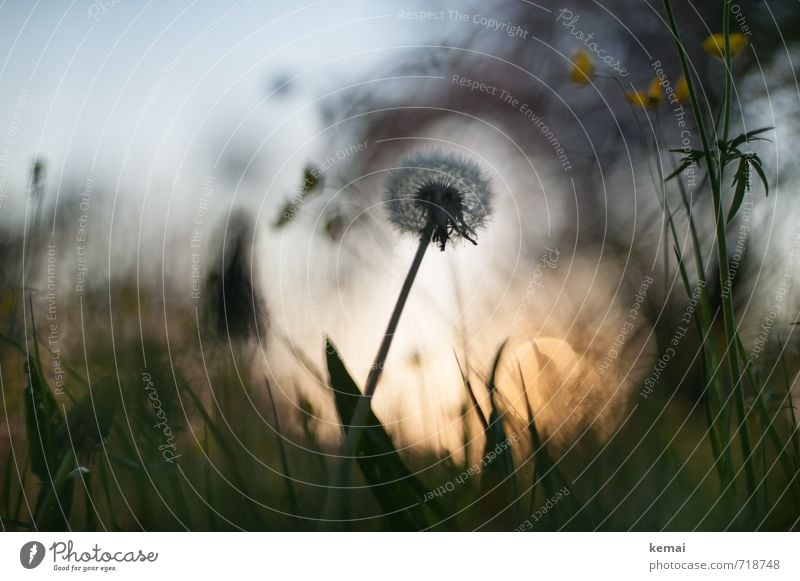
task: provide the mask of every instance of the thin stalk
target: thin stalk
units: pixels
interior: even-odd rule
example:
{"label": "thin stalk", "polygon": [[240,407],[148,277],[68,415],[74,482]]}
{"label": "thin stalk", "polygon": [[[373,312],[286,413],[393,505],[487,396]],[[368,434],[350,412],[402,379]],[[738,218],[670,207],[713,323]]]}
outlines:
{"label": "thin stalk", "polygon": [[[723,405],[722,392],[720,384],[720,376],[717,370],[715,342],[711,318],[711,307],[704,261],[702,256],[700,240],[692,211],[692,205],[688,198],[685,186],[678,176],[677,181],[682,203],[687,216],[693,250],[697,280],[703,286],[700,290],[700,312],[698,320],[699,336],[703,351],[703,362],[707,393],[707,401],[706,410],[709,423],[709,432],[712,442],[712,447],[715,451],[715,459],[719,466],[720,483],[722,488],[726,489],[730,483],[731,477],[729,471],[731,464],[729,458],[730,453],[728,447],[720,448],[719,441],[715,445],[716,433],[720,429],[714,426],[711,420],[714,416],[714,410],[718,408],[723,417],[728,416]],[[674,238],[677,244],[678,239],[672,224]],[[724,458],[717,454],[717,448],[723,453]],[[723,421],[723,428],[728,425],[728,421]],[[701,181],[700,189],[704,186]]]}
{"label": "thin stalk", "polygon": [[[720,280],[723,285],[723,305],[727,339],[731,342],[728,346],[728,351],[737,411],[740,423],[739,430],[745,467],[745,473],[750,494],[754,494],[756,483],[752,462],[752,448],[746,411],[742,373],[739,360],[738,337],[734,316],[733,301],[727,254],[727,250],[718,246],[718,253],[724,251],[725,262],[720,259]],[[730,0],[723,0],[723,25],[725,76],[722,131],[723,135],[722,144],[728,144],[732,95],[732,71],[730,45]],[[718,237],[725,241],[725,225],[720,190],[714,198]],[[716,186],[721,189],[726,160],[724,151],[720,151],[719,178]]]}
{"label": "thin stalk", "polygon": [[[416,253],[400,292],[380,346],[367,379],[364,390],[365,400],[361,400],[355,411],[353,425],[359,425],[366,416],[368,403],[374,394],[384,366],[401,315],[405,305],[427,249],[430,244],[432,230],[427,230],[422,233]],[[366,401],[365,406],[360,404]]]}
{"label": "thin stalk", "polygon": [[[715,400],[715,394],[711,382],[712,372],[709,366],[709,355],[706,340],[710,335],[705,334],[707,327],[701,305],[700,314],[695,310],[694,318],[701,347],[703,370],[706,381],[704,391],[706,395],[706,402],[705,409],[709,435],[716,468],[720,478],[720,482],[723,488],[726,484],[724,465],[720,462],[722,449],[718,440],[713,420],[713,412]],[[674,247],[678,269],[683,282],[688,300],[692,300],[692,290],[682,256],[684,256],[671,214],[668,210],[669,224],[674,241]]]}
{"label": "thin stalk", "polygon": [[[746,481],[750,497],[755,493],[756,480],[752,462],[752,446],[745,411],[745,405],[741,369],[736,339],[736,326],[731,289],[726,233],[722,202],[720,175],[717,171],[716,162],[706,129],[693,79],[690,73],[688,61],[672,8],[670,0],[663,0],[670,29],[675,40],[683,72],[686,78],[692,108],[707,165],[715,218],[715,230],[725,336],[726,340],[725,352],[733,385],[735,405],[739,421],[738,429],[741,443]],[[729,48],[729,25],[727,11],[725,17],[725,45]],[[729,125],[729,102],[725,106],[723,125]],[[726,66],[729,64],[730,51],[726,49]],[[725,97],[730,101],[730,92],[728,88]],[[728,128],[723,126],[723,135],[727,135]],[[726,11],[729,7],[729,0],[725,0]],[[725,73],[730,77],[730,66]]]}
{"label": "thin stalk", "polygon": [[287,490],[287,494],[291,509],[294,513],[292,517],[296,524],[299,524],[299,517],[302,513],[300,511],[299,506],[292,482],[291,474],[289,470],[288,459],[283,443],[283,436],[277,412],[275,400],[273,396],[271,386],[267,378],[264,378],[267,393],[269,397],[276,434],[280,461],[283,469],[284,475],[283,479]]}
{"label": "thin stalk", "polygon": [[[732,87],[733,83],[730,44],[730,0],[723,0],[723,27],[724,49],[724,60],[725,74],[723,108],[722,137],[722,143],[727,145],[729,135],[731,110],[732,106]],[[720,182],[722,182],[726,159],[724,150],[719,151],[720,161]]]}
{"label": "thin stalk", "polygon": [[371,400],[375,392],[382,373],[395,332],[412,287],[434,231],[430,228],[421,233],[419,244],[413,260],[405,279],[390,318],[381,343],[367,379],[362,398],[359,399],[344,438],[342,457],[336,470],[332,488],[328,495],[323,513],[326,515],[336,509],[336,500],[341,489],[347,485],[349,478],[350,464],[356,454],[363,430],[363,425],[369,411]]}
{"label": "thin stalk", "polygon": [[686,79],[691,105],[707,164],[708,173],[712,191],[718,191],[716,169],[714,164],[715,160],[712,154],[712,149],[708,140],[708,136],[706,132],[705,125],[697,93],[688,63],[688,58],[683,45],[671,5],[670,0],[664,0],[664,4],[669,26],[675,40],[683,73]]}
{"label": "thin stalk", "polygon": [[[720,391],[718,384],[719,376],[714,372],[713,337],[710,320],[711,309],[707,289],[707,283],[699,239],[687,195],[682,181],[679,176],[677,180],[683,205],[687,214],[688,224],[690,229],[698,281],[701,285],[700,292],[700,313],[695,313],[695,319],[702,348],[702,361],[706,384],[705,390],[707,399],[706,414],[711,445],[722,488],[730,483],[730,477],[726,476],[729,465],[727,461],[728,454],[726,446],[725,458],[721,458],[720,453],[723,449],[717,437],[717,431],[713,424],[714,408],[719,407],[722,411]],[[656,188],[660,189],[662,207],[665,217],[664,237],[665,269],[665,281],[669,280],[668,253],[666,244],[671,232],[677,254],[678,268],[684,280],[688,300],[692,299],[691,289],[682,259],[682,252],[672,213],[669,206],[665,181],[659,151],[668,147],[659,142],[657,130],[653,136],[652,144],[658,178]],[[658,126],[658,112],[656,112],[656,126]],[[634,115],[638,124],[638,118],[634,109]],[[715,126],[719,121],[719,114]]]}

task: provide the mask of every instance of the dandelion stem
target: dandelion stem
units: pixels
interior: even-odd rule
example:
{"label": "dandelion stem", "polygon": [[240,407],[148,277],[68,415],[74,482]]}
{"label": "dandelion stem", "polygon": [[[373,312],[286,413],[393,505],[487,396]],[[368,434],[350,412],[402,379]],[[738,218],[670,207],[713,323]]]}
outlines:
{"label": "dandelion stem", "polygon": [[364,394],[366,398],[372,398],[379,380],[401,315],[420,266],[430,242],[432,230],[426,230],[422,235],[413,261],[407,274],[388,324],[382,341],[365,385]]}
{"label": "dandelion stem", "polygon": [[413,284],[431,239],[432,228],[422,233],[414,259],[407,274],[385,332],[380,346],[367,379],[364,390],[364,397],[358,403],[351,422],[351,426],[347,433],[344,448],[346,456],[354,454],[357,448],[362,425],[366,417],[371,400],[376,390],[401,315]]}
{"label": "dandelion stem", "polygon": [[381,343],[367,379],[362,397],[358,402],[344,438],[342,456],[323,514],[328,515],[331,510],[335,510],[337,505],[336,498],[343,487],[347,485],[349,479],[350,463],[356,455],[371,402],[381,376],[395,332],[412,287],[433,234],[433,228],[429,227],[421,233],[419,244],[415,255],[399,294]]}

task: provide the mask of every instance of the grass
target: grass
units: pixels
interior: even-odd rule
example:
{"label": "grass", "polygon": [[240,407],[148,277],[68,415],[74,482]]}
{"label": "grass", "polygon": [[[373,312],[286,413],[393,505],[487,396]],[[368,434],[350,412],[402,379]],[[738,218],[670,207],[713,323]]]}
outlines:
{"label": "grass", "polygon": [[[747,502],[755,501],[757,492],[753,445],[745,402],[745,372],[749,364],[739,347],[738,326],[736,320],[727,243],[727,223],[733,219],[741,201],[745,180],[740,178],[739,183],[731,212],[726,215],[723,204],[723,189],[725,169],[729,162],[737,158],[732,154],[736,149],[736,144],[749,141],[753,135],[746,133],[730,141],[733,76],[732,58],[730,40],[730,0],[723,0],[722,24],[724,40],[724,92],[722,108],[723,114],[720,140],[716,141],[718,147],[713,147],[715,134],[709,133],[692,72],[670,1],[663,0],[670,30],[674,37],[683,73],[687,80],[689,98],[710,188],[714,213],[713,218],[723,319],[724,343],[720,355],[728,364],[731,393],[720,405],[722,411],[728,413],[729,400],[733,398],[736,421],[736,432],[741,450],[741,461],[746,483]],[[729,444],[731,434],[723,433]],[[738,151],[738,158],[743,161],[744,157]],[[760,159],[755,167],[760,168]],[[701,329],[705,321],[700,320]],[[761,399],[758,392],[755,399]],[[727,485],[733,485],[732,479]]]}
{"label": "grass", "polygon": [[[531,530],[792,529],[800,507],[797,491],[798,441],[793,415],[784,413],[791,400],[783,365],[775,369],[785,398],[759,415],[752,464],[757,475],[758,497],[743,513],[742,458],[727,440],[724,445],[730,464],[722,477],[717,468],[723,456],[712,447],[704,419],[705,398],[692,404],[655,391],[653,403],[639,409],[606,446],[576,448],[568,454],[551,457],[546,438],[538,432],[533,409],[521,424],[508,411],[493,381],[494,365],[485,383],[465,377],[464,439],[476,446],[481,459],[500,442],[512,440],[510,448],[472,474],[462,477],[477,461],[470,457],[459,461],[436,450],[398,449],[389,431],[372,412],[367,416],[353,480],[341,497],[340,512],[334,522],[320,522],[333,467],[327,455],[338,453],[331,443],[314,442],[313,428],[300,429],[300,416],[272,415],[274,391],[255,379],[245,387],[257,403],[259,391],[268,398],[250,410],[234,404],[240,386],[225,382],[229,363],[209,366],[212,384],[230,392],[212,397],[178,377],[173,400],[167,396],[172,369],[151,354],[148,365],[170,417],[185,415],[180,445],[181,457],[174,466],[163,461],[148,399],[134,390],[120,392],[114,382],[76,387],[76,401],[59,424],[52,401],[46,414],[28,414],[27,429],[43,438],[15,437],[13,455],[23,460],[17,472],[11,453],[4,467],[1,511],[5,530],[47,529],[247,530],[510,530],[531,519]],[[363,396],[334,348],[327,349],[331,394],[343,426],[348,426],[357,403]],[[62,446],[40,423],[49,416],[57,428],[70,418],[107,420],[109,427],[80,438],[71,430],[74,448]],[[565,485],[572,492],[534,523],[530,517]],[[42,396],[41,363],[34,355],[29,380]],[[113,414],[97,399],[102,394],[121,397]],[[51,456],[49,471],[38,466],[46,449]],[[273,429],[266,429],[263,418],[270,417]],[[13,378],[4,371],[4,387]],[[479,401],[490,402],[485,413]],[[124,378],[137,375],[123,370]]]}

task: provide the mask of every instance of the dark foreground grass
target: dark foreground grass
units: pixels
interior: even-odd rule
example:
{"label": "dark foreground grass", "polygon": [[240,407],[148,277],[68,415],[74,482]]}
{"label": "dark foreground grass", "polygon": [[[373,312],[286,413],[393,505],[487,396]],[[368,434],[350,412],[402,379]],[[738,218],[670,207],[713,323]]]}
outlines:
{"label": "dark foreground grass", "polygon": [[[755,493],[751,497],[739,450],[714,451],[707,426],[704,396],[692,401],[666,386],[636,404],[624,425],[605,443],[582,439],[567,451],[555,449],[536,428],[535,417],[521,418],[502,408],[500,393],[485,410],[480,405],[493,382],[470,381],[464,392],[464,440],[470,456],[457,458],[441,451],[415,447],[398,450],[392,436],[372,413],[368,417],[348,488],[340,493],[335,521],[321,520],[338,451],[336,442],[319,441],[313,407],[302,398],[299,407],[277,404],[262,378],[240,384],[225,343],[209,348],[204,358],[211,383],[186,379],[190,375],[164,355],[165,348],[154,342],[146,344],[147,370],[143,376],[134,344],[117,361],[120,372],[89,381],[67,361],[70,391],[59,394],[46,378],[42,344],[27,351],[6,339],[3,360],[3,391],[10,438],[2,467],[0,506],[4,530],[594,530],[784,530],[796,528],[800,507],[797,432],[785,401],[752,413],[748,419],[754,438]],[[330,344],[327,359],[330,381],[327,395],[346,426],[359,398],[358,386]]]}

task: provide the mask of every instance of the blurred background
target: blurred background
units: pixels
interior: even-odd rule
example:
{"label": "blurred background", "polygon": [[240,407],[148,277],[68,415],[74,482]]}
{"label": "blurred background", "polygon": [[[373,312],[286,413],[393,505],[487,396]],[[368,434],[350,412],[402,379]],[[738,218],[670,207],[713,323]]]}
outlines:
{"label": "blurred background", "polygon": [[[496,209],[477,243],[428,252],[400,323],[373,408],[413,473],[432,491],[482,458],[485,443],[480,411],[502,410],[507,434],[526,434],[533,416],[549,460],[560,466],[576,502],[536,524],[546,529],[793,528],[800,513],[797,493],[783,494],[799,476],[781,446],[773,466],[764,458],[764,509],[754,521],[733,508],[741,492],[720,493],[707,437],[700,339],[687,330],[696,306],[682,279],[674,248],[689,248],[693,234],[676,192],[666,199],[661,185],[681,157],[669,149],[699,147],[690,106],[670,100],[682,70],[661,2],[403,2],[129,2],[124,0],[0,4],[0,247],[0,356],[3,408],[0,448],[4,528],[213,529],[312,529],[318,527],[342,430],[327,374],[324,341],[329,337],[358,385],[365,380],[416,245],[388,223],[383,181],[405,154],[424,147],[453,151],[478,163],[492,180]],[[730,4],[731,28],[748,43],[734,63],[733,134],[770,126],[769,142],[754,143],[770,183],[769,195],[755,182],[735,220],[727,225],[740,337],[754,369],[776,384],[767,393],[783,423],[795,421],[787,397],[800,364],[794,326],[800,307],[792,280],[800,241],[796,227],[798,168],[792,157],[798,137],[798,5],[788,1]],[[677,1],[673,4],[704,110],[713,119],[722,102],[724,66],[702,47],[709,34],[721,32],[722,1]],[[449,517],[431,521],[459,529],[520,527],[523,520],[476,481],[443,498]],[[700,173],[680,177],[697,218],[697,254],[685,251],[692,289],[698,256],[706,266],[714,310],[719,306],[711,199]],[[37,471],[30,428],[25,395],[38,380],[52,399],[54,448]],[[352,491],[346,528],[394,528],[368,480]],[[521,481],[535,480],[546,460],[529,461],[536,441],[513,448]],[[64,457],[69,457],[70,493],[45,494]],[[631,104],[630,93],[651,91],[654,77],[662,86],[648,107]],[[574,75],[579,52],[594,64],[585,79]],[[536,487],[525,483],[514,494],[537,506]],[[501,366],[490,381],[497,350],[505,340]],[[675,214],[672,240],[664,200]]]}

